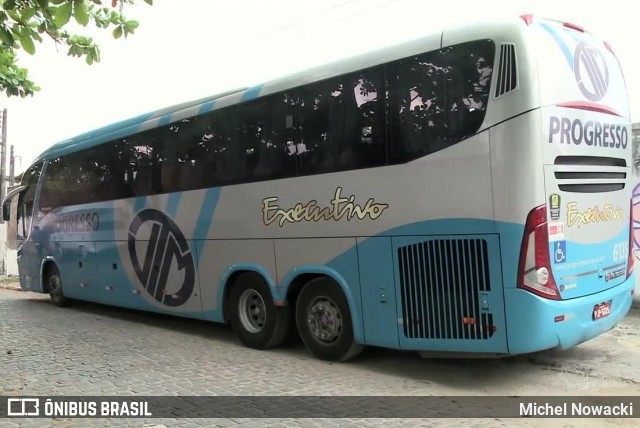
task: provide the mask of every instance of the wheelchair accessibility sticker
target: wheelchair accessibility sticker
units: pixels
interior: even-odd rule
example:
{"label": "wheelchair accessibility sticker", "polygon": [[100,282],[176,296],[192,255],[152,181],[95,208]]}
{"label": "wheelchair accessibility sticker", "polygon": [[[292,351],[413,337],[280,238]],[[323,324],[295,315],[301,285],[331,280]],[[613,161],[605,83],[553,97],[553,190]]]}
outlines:
{"label": "wheelchair accessibility sticker", "polygon": [[555,263],[565,263],[566,259],[566,242],[567,241],[563,240],[562,241],[558,241],[554,243],[554,253],[553,255]]}

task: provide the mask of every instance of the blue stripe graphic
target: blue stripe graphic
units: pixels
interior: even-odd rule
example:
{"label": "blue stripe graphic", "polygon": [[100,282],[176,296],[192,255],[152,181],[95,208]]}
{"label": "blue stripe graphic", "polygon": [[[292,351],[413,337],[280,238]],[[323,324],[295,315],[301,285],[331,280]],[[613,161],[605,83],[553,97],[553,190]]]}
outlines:
{"label": "blue stripe graphic", "polygon": [[561,50],[568,62],[570,67],[573,68],[574,62],[573,55],[570,51],[568,47],[561,37],[550,25],[546,24],[540,24],[553,38],[559,46]]}
{"label": "blue stripe graphic", "polygon": [[168,124],[171,123],[172,119],[172,114],[168,114],[163,116],[159,119],[158,124],[159,126],[163,126]]}
{"label": "blue stripe graphic", "polygon": [[166,211],[169,216],[173,218],[175,217],[178,208],[182,193],[180,192],[170,193],[168,200]]}
{"label": "blue stripe graphic", "polygon": [[212,111],[215,105],[215,100],[211,100],[206,102],[201,105],[198,111],[198,114],[203,114]]}
{"label": "blue stripe graphic", "polygon": [[258,85],[250,88],[246,90],[242,96],[242,101],[246,101],[251,100],[257,97],[262,88],[262,85]]}
{"label": "blue stripe graphic", "polygon": [[[203,202],[194,233],[194,239],[206,239],[212,222],[215,210],[220,194],[220,188],[211,188],[206,191]],[[197,255],[198,263],[200,259],[203,251],[199,251]]]}
{"label": "blue stripe graphic", "polygon": [[142,196],[144,197],[139,197],[135,199],[134,204],[134,215],[143,209],[146,205],[146,197]]}

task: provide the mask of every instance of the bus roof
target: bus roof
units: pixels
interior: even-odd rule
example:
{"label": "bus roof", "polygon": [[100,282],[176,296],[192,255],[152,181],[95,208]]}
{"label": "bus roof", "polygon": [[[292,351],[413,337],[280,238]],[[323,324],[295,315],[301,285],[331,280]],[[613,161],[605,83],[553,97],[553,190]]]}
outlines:
{"label": "bus roof", "polygon": [[[452,26],[433,31],[415,39],[394,44],[375,50],[287,75],[256,86],[242,88],[167,107],[102,127],[54,144],[38,156],[34,163],[88,148],[160,126],[166,125],[193,115],[203,114],[220,107],[216,101],[227,97],[232,98],[234,102],[225,102],[224,106],[253,99],[262,96],[369,67],[442,47],[442,35],[444,31],[467,28],[469,24]],[[515,16],[511,19],[474,22],[472,27],[503,29],[509,27],[515,30],[526,25],[522,18]],[[473,30],[469,32],[469,40],[474,38]]]}

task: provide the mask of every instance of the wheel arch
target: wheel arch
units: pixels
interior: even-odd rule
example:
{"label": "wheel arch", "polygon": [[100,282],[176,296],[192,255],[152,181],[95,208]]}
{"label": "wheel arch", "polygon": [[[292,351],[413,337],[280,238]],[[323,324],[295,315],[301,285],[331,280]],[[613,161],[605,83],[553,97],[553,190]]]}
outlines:
{"label": "wheel arch", "polygon": [[364,329],[362,323],[361,308],[358,304],[356,299],[343,276],[336,270],[326,266],[308,265],[297,267],[289,271],[282,279],[280,289],[281,295],[286,302],[291,305],[295,305],[297,297],[306,284],[310,281],[319,277],[326,277],[332,280],[339,286],[347,301],[352,322],[354,339],[358,344],[365,344]]}
{"label": "wheel arch", "polygon": [[261,276],[267,285],[270,291],[273,303],[278,306],[282,306],[282,300],[277,298],[277,288],[276,283],[267,269],[260,265],[256,264],[234,264],[229,266],[221,278],[218,293],[218,302],[221,302],[221,321],[225,323],[229,323],[228,310],[230,291],[238,277],[245,273],[255,273]]}
{"label": "wheel arch", "polygon": [[46,279],[52,266],[55,266],[58,270],[59,274],[62,279],[62,273],[60,272],[59,265],[55,258],[51,256],[47,256],[42,260],[40,268],[40,292],[45,293],[49,292],[45,289],[46,285]]}

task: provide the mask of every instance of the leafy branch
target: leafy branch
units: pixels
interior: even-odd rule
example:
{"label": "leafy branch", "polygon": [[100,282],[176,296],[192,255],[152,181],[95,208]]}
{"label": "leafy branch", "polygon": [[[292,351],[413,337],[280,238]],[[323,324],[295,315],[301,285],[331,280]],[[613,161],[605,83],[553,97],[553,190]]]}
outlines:
{"label": "leafy branch", "polygon": [[[124,4],[134,4],[136,0],[0,0],[0,91],[4,91],[9,96],[26,97],[41,89],[28,78],[28,70],[17,65],[17,51],[22,50],[33,56],[36,52],[36,43],[42,43],[44,38],[49,38],[59,45],[67,48],[69,56],[85,58],[86,63],[90,65],[100,61],[100,49],[91,37],[69,33],[65,28],[74,21],[84,28],[91,24],[100,29],[111,29],[112,35],[115,39],[126,38],[135,32],[139,25],[137,21],[127,19],[123,13]],[[154,0],[142,0],[151,6]]]}

